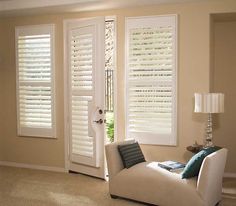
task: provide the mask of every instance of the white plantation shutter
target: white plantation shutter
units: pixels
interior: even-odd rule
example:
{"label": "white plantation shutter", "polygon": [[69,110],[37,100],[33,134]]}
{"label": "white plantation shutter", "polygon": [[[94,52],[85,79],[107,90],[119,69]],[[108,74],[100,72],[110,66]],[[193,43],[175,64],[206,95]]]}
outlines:
{"label": "white plantation shutter", "polygon": [[129,18],[126,21],[126,76],[127,90],[126,107],[127,133],[127,137],[137,139],[140,143],[151,144],[155,144],[172,145],[176,144],[176,60],[176,16],[154,16],[149,17]]}
{"label": "white plantation shutter", "polygon": [[92,54],[93,56],[93,35],[86,32],[93,32],[86,29],[85,33],[81,33],[75,30],[76,31],[71,32],[71,75],[72,97],[72,153],[78,155],[89,157],[93,157],[93,137],[89,135],[89,112],[90,106],[89,102],[93,101],[92,100],[93,92],[93,69],[92,65],[93,61]]}
{"label": "white plantation shutter", "polygon": [[16,52],[17,74],[17,91],[18,135],[23,136],[50,137],[54,137],[54,104],[53,65],[53,47],[54,25],[39,25],[37,26],[16,27]]}
{"label": "white plantation shutter", "polygon": [[[104,99],[103,95],[104,89],[98,86],[101,84],[100,79],[104,79],[104,75],[101,71],[104,67],[104,42],[104,18],[95,18],[73,21],[69,21],[66,26],[66,30],[68,37],[68,60],[69,72],[68,76],[69,96],[69,111],[70,133],[70,160],[75,163],[92,166],[93,167],[99,167],[100,163],[99,157],[100,151],[101,138],[103,138],[102,134],[100,131],[102,125],[97,125],[92,121],[97,120],[94,116],[97,112],[96,107],[103,108],[102,103]],[[102,94],[100,90],[100,89],[102,89]]]}
{"label": "white plantation shutter", "polygon": [[89,112],[89,103],[92,99],[92,97],[90,96],[82,96],[84,97],[74,95],[72,98],[72,153],[74,154],[83,156],[88,157],[93,157],[93,137],[89,135],[89,130],[88,132],[89,124],[89,116],[88,118]]}
{"label": "white plantation shutter", "polygon": [[92,34],[77,34],[76,32],[72,34],[71,39],[71,65],[73,69],[72,70],[72,87],[73,89],[82,90],[86,90],[88,91],[93,89],[92,80],[92,68],[93,42],[93,38]]}

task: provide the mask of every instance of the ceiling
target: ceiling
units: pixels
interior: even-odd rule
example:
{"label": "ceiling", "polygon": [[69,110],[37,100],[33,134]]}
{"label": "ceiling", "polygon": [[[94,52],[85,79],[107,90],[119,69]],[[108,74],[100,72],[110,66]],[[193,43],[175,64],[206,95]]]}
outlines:
{"label": "ceiling", "polygon": [[[0,16],[10,16],[25,15],[39,13],[52,13],[59,12],[88,11],[101,10],[117,8],[121,8],[133,6],[140,6],[158,4],[174,3],[178,3],[206,1],[206,0],[0,0]],[[215,1],[213,0],[207,0],[209,1]]]}

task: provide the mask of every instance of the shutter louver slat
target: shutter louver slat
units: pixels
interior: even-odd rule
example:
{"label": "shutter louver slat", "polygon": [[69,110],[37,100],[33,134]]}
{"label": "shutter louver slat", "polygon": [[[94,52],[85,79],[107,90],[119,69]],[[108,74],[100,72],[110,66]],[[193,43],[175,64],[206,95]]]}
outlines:
{"label": "shutter louver slat", "polygon": [[53,77],[52,68],[53,63],[52,52],[53,25],[38,25],[40,26],[24,27],[20,27],[16,29],[17,37],[16,41],[17,45],[18,85],[18,115],[20,135],[29,136],[49,137],[53,137],[53,102],[54,104],[53,96],[52,81]]}
{"label": "shutter louver slat", "polygon": [[[175,94],[175,82],[173,81],[175,76],[175,29],[172,23],[173,18],[169,21],[167,17],[150,17],[150,24],[148,19],[148,17],[146,23],[143,18],[138,24],[138,19],[128,19],[127,23],[128,33],[127,40],[128,44],[127,67],[127,79],[128,83],[127,96],[127,108],[128,112],[127,116],[128,124],[128,133],[129,137],[134,137],[139,134],[154,134],[165,137],[169,135],[169,138],[173,133],[173,118],[175,103],[173,98]],[[161,23],[158,25],[159,18]]]}

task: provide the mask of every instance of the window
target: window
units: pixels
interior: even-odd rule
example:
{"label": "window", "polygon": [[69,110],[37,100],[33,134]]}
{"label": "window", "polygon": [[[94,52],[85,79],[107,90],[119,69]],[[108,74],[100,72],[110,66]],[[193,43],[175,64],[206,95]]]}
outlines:
{"label": "window", "polygon": [[25,26],[16,28],[16,52],[17,80],[17,112],[18,136],[24,136],[49,137],[54,137],[55,122],[54,113],[54,54],[54,25],[38,25],[34,26]]}
{"label": "window", "polygon": [[176,80],[176,41],[177,37],[176,26],[176,21],[177,17],[174,14],[169,16],[157,16],[130,18],[126,18],[126,124],[127,138],[134,138],[141,143],[146,144],[175,145],[176,143]]}

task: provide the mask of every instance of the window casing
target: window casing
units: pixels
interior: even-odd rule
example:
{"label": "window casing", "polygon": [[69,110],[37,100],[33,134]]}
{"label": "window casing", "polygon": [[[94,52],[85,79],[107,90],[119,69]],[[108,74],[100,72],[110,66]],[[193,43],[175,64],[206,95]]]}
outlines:
{"label": "window casing", "polygon": [[47,138],[55,137],[55,124],[54,91],[54,25],[36,25],[32,26],[24,26],[16,27],[15,31],[16,41],[16,70],[17,92],[17,116],[18,136],[48,137]]}
{"label": "window casing", "polygon": [[176,57],[177,48],[176,44],[177,36],[177,28],[176,24],[177,20],[177,15],[172,15],[168,16],[155,16],[127,18],[126,21],[126,58],[125,62],[126,68],[126,137],[135,139],[141,143],[145,144],[176,145],[176,117],[177,119],[176,110],[177,99],[176,94],[176,74],[177,70]]}

